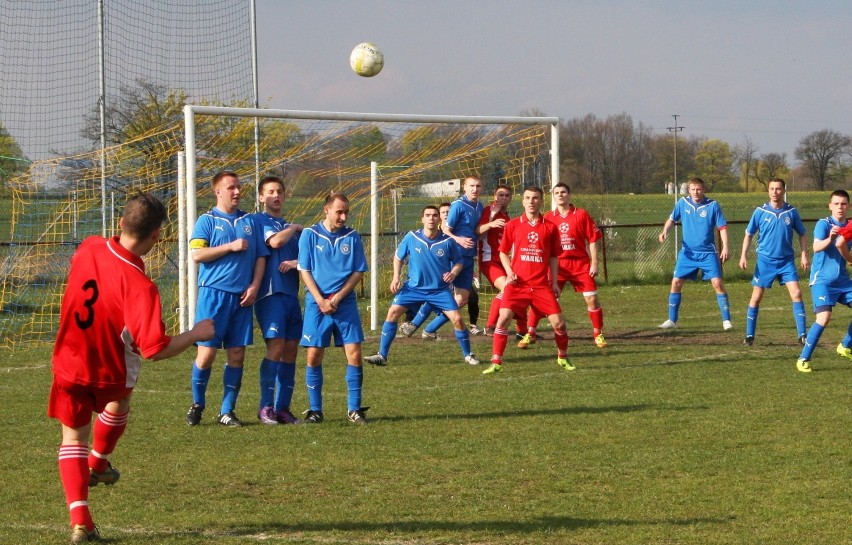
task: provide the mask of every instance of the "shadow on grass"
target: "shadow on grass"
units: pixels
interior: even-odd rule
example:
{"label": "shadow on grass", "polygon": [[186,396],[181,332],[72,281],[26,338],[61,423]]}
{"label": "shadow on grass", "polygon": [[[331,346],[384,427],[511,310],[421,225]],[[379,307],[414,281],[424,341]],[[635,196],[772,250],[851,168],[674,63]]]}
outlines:
{"label": "shadow on grass", "polygon": [[444,414],[428,414],[412,416],[381,416],[373,418],[372,422],[389,422],[419,420],[433,420],[456,419],[460,420],[518,417],[568,415],[619,413],[629,413],[649,410],[672,411],[709,410],[708,406],[673,406],[640,404],[636,405],[589,407],[565,407],[545,409],[510,410],[474,413]]}

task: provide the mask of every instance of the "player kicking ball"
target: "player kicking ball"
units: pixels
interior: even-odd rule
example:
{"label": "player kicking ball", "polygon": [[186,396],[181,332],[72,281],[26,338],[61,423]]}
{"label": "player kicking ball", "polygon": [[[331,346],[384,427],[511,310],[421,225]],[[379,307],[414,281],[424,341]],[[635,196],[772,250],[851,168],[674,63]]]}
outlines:
{"label": "player kicking ball", "polygon": [[525,211],[522,215],[509,221],[499,246],[500,257],[507,275],[500,311],[493,337],[493,353],[490,365],[482,374],[494,374],[502,371],[502,361],[509,334],[508,327],[514,315],[526,312],[530,307],[539,315],[547,317],[552,327],[557,348],[557,363],[566,370],[574,370],[575,366],[567,358],[568,334],[557,297],[560,291],[558,284],[558,256],[561,250],[558,232],[553,224],[545,221],[540,211],[543,203],[543,191],[538,187],[528,187],[524,190],[522,204]]}
{"label": "player kicking ball", "polygon": [[[176,356],[197,342],[209,340],[214,336],[213,320],[201,320],[191,330],[173,337],[166,335],[158,289],[146,275],[143,258],[159,240],[166,211],[161,202],[149,194],[133,196],[126,204],[120,224],[121,234],[106,240],[96,235],[86,239],[74,254],[61,307],[60,323],[53,355],[53,381],[49,399],[48,416],[61,421],[62,436],[58,456],[59,472],[66,498],[72,528],[71,543],[78,544],[101,539],[89,509],[88,488],[99,484],[112,485],[119,481],[120,473],[108,461],[127,426],[131,395],[137,381],[142,359],[159,360]],[[88,450],[89,438],[92,433],[92,413],[98,414],[94,424],[92,449]]]}
{"label": "player kicking ball", "polygon": [[[364,358],[365,362],[379,366],[387,364],[390,347],[396,336],[398,319],[411,307],[426,303],[445,314],[453,324],[456,337],[461,348],[464,361],[473,366],[480,363],[470,351],[470,332],[466,327],[453,294],[452,284],[464,267],[460,247],[446,234],[439,229],[439,209],[434,206],[426,206],[422,213],[423,228],[406,234],[396,251],[393,263],[393,278],[390,285],[391,290],[395,295],[382,328],[379,353]],[[408,258],[408,278],[405,283],[401,283],[401,269]]]}

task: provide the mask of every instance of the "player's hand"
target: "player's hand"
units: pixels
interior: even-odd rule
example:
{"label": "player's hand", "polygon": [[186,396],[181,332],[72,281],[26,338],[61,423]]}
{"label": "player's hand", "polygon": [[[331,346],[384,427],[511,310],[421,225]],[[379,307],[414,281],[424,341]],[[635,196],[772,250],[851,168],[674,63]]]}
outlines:
{"label": "player's hand", "polygon": [[247,250],[249,246],[249,243],[247,239],[239,238],[229,243],[230,250],[233,252],[239,252]]}
{"label": "player's hand", "polygon": [[722,263],[724,263],[729,260],[730,256],[729,250],[727,248],[723,248],[720,253],[719,256]]}
{"label": "player's hand", "polygon": [[662,231],[659,235],[658,237],[658,241],[661,243],[665,242],[667,239],[667,233],[666,231]]}
{"label": "player's hand", "polygon": [[490,227],[493,228],[504,228],[506,224],[506,220],[502,218],[497,219],[490,222]]}
{"label": "player's hand", "polygon": [[400,279],[396,278],[394,278],[390,284],[390,288],[391,292],[395,294],[398,293],[401,288],[401,283]]}
{"label": "player's hand", "polygon": [[810,268],[810,263],[809,258],[807,252],[802,252],[801,261],[801,265],[802,269],[807,270],[811,269]]}
{"label": "player's hand", "polygon": [[590,264],[589,272],[589,276],[593,278],[597,275],[598,271],[598,269],[597,264]]}
{"label": "player's hand", "polygon": [[469,249],[475,247],[475,242],[473,238],[467,237],[458,237],[457,242],[462,248]]}
{"label": "player's hand", "polygon": [[458,276],[451,270],[442,275],[442,279],[447,283],[452,283],[455,279]]}
{"label": "player's hand", "polygon": [[252,306],[256,299],[257,294],[257,290],[254,286],[250,286],[242,293],[240,300],[240,306],[245,307]]}
{"label": "player's hand", "polygon": [[744,270],[747,268],[747,260],[745,257],[741,257],[739,263],[739,267]]}
{"label": "player's hand", "polygon": [[282,261],[278,267],[279,272],[284,273],[297,268],[297,260],[290,260],[286,261]]}
{"label": "player's hand", "polygon": [[516,282],[518,277],[517,276],[514,272],[514,271],[509,270],[511,271],[507,271],[506,278],[506,283],[509,284],[514,283]]}
{"label": "player's hand", "polygon": [[553,283],[551,287],[552,287],[552,290],[557,299],[557,301],[561,294],[557,283]]}
{"label": "player's hand", "polygon": [[206,341],[212,339],[215,334],[214,321],[211,319],[204,319],[195,324],[195,325],[191,330],[196,341]]}

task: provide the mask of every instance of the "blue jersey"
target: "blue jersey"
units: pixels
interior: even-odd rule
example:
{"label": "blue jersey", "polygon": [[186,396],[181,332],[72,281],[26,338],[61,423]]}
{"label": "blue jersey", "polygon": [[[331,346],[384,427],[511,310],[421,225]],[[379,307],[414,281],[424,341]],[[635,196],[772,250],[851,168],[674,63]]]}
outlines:
{"label": "blue jersey", "polygon": [[[847,284],[850,280],[846,261],[840,253],[835,244],[831,243],[825,250],[815,253],[812,262],[809,285],[823,284],[821,285]],[[830,216],[818,221],[814,229],[814,241],[829,239],[832,226],[844,227],[846,223],[841,223]],[[852,241],[847,241],[847,247],[852,247]]]}
{"label": "blue jersey", "polygon": [[267,244],[270,238],[285,229],[292,224],[281,218],[275,217],[263,212],[254,215],[254,219],[258,229],[260,229],[269,252],[262,283],[258,295],[258,300],[274,293],[282,293],[293,296],[298,298],[299,284],[299,272],[294,268],[285,273],[281,273],[278,268],[281,262],[295,260],[298,255],[298,246],[299,232],[295,233],[287,244],[279,248],[273,248]]}
{"label": "blue jersey", "polygon": [[796,208],[785,202],[779,210],[775,208],[768,202],[755,210],[745,231],[747,235],[758,236],[758,242],[756,253],[760,256],[771,259],[782,260],[792,260],[795,256],[793,245],[793,232],[801,236],[805,234],[806,230],[799,213]]}
{"label": "blue jersey", "polygon": [[423,291],[450,290],[450,285],[443,280],[443,275],[451,270],[454,264],[459,263],[461,259],[460,247],[447,235],[441,232],[434,238],[429,238],[421,229],[406,234],[396,252],[396,257],[403,261],[408,257],[408,279],[405,284],[411,288]]}
{"label": "blue jersey", "polygon": [[303,230],[299,240],[298,263],[298,271],[310,271],[320,291],[326,297],[339,291],[354,272],[364,272],[368,270],[363,246],[359,233],[350,227],[344,227],[333,233],[329,232],[321,222]]}
{"label": "blue jersey", "polygon": [[715,238],[715,229],[726,227],[726,220],[718,203],[714,200],[706,198],[699,204],[695,204],[690,197],[683,197],[677,201],[670,217],[673,221],[681,223],[683,240],[682,245],[684,250],[693,253],[716,253]]}
{"label": "blue jersey", "polygon": [[478,237],[475,231],[484,210],[482,203],[477,201],[475,204],[464,195],[462,196],[453,201],[450,207],[447,218],[447,224],[450,228],[455,236],[462,237],[467,237],[473,239],[475,243],[472,248],[461,248],[462,255],[469,257],[476,257],[478,253],[478,244],[476,244]]}
{"label": "blue jersey", "polygon": [[220,246],[234,241],[240,238],[248,240],[248,247],[245,251],[230,252],[215,260],[198,264],[198,286],[208,287],[231,293],[243,293],[252,282],[256,260],[269,254],[260,231],[256,226],[251,215],[239,210],[233,215],[225,213],[214,207],[200,216],[196,222],[190,238],[190,249],[196,249]]}

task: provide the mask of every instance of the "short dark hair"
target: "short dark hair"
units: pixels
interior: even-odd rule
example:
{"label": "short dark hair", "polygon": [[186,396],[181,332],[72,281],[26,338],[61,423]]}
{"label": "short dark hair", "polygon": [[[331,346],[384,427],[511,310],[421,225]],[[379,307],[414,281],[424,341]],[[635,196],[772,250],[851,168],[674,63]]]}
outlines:
{"label": "short dark hair", "polygon": [[495,194],[499,191],[501,190],[505,190],[509,192],[511,196],[513,192],[513,191],[508,185],[502,184],[498,184],[500,185],[497,185],[494,192]]}
{"label": "short dark hair", "polygon": [[774,177],[776,178],[771,178],[767,183],[767,188],[769,183],[778,182],[776,183],[781,183],[782,187],[782,188],[786,189],[786,184],[784,180],[778,177]]}
{"label": "short dark hair", "polygon": [[705,184],[704,180],[698,177],[694,177],[688,180],[688,184],[693,183],[701,184],[703,187]]}
{"label": "short dark hair", "polygon": [[849,194],[846,190],[845,190],[840,189],[836,190],[831,193],[830,200],[835,196],[837,196],[845,198],[847,202],[848,203],[850,199]]}
{"label": "short dark hair", "polygon": [[426,211],[431,209],[436,211],[436,212],[440,213],[440,211],[438,207],[433,205],[428,205],[423,208],[421,214],[421,218]]}
{"label": "short dark hair", "polygon": [[560,187],[565,189],[567,193],[571,193],[570,187],[565,183],[563,182],[559,182],[552,187],[551,190],[552,191],[557,188]]}
{"label": "short dark hair", "polygon": [[326,198],[324,203],[326,206],[332,203],[337,200],[341,200],[347,204],[349,204],[349,199],[345,194],[338,192],[331,192]]}
{"label": "short dark hair", "polygon": [[530,185],[532,186],[527,186],[524,188],[524,192],[530,191],[535,192],[539,194],[539,196],[543,198],[543,191],[540,186],[536,186]]}
{"label": "short dark hair", "polygon": [[286,187],[283,181],[280,177],[273,175],[265,175],[260,181],[258,185],[258,193],[262,193],[264,189],[265,185],[272,183],[277,183],[281,185],[282,189]]}
{"label": "short dark hair", "polygon": [[220,180],[226,177],[233,177],[239,181],[239,176],[235,172],[227,170],[223,170],[216,173],[212,178],[211,187],[215,188],[215,187]]}
{"label": "short dark hair", "polygon": [[148,237],[161,227],[167,216],[166,208],[159,199],[149,193],[135,195],[128,200],[124,207],[122,229],[125,234],[140,240]]}
{"label": "short dark hair", "polygon": [[440,210],[440,208],[449,207],[451,207],[451,203],[447,202],[443,202],[438,205],[439,212]]}

